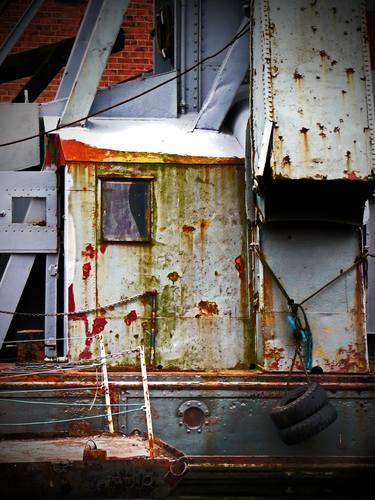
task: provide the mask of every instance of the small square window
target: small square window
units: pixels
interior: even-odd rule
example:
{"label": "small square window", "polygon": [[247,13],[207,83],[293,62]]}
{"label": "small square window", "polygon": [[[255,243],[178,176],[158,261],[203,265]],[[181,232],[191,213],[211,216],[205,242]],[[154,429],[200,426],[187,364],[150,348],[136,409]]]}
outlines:
{"label": "small square window", "polygon": [[136,180],[102,180],[102,237],[104,241],[113,242],[147,242],[151,240],[151,181]]}

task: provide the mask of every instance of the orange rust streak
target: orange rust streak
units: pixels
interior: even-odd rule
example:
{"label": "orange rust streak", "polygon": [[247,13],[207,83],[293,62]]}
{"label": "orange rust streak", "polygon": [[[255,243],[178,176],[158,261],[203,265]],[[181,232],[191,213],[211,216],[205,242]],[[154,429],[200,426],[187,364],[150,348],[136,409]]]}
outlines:
{"label": "orange rust streak", "polygon": [[202,316],[209,316],[218,315],[219,311],[217,304],[214,302],[204,301],[200,301],[198,305],[200,314]]}
{"label": "orange rust streak", "polygon": [[183,225],[182,230],[185,234],[190,234],[194,232],[195,230],[196,229],[192,226],[188,225]]}
{"label": "orange rust streak", "polygon": [[61,143],[64,156],[68,162],[121,162],[125,163],[134,162],[188,164],[223,164],[227,165],[236,164],[243,164],[244,159],[236,157],[211,157],[182,155],[162,153],[139,152],[119,151],[108,149],[97,148],[75,140],[63,140]]}

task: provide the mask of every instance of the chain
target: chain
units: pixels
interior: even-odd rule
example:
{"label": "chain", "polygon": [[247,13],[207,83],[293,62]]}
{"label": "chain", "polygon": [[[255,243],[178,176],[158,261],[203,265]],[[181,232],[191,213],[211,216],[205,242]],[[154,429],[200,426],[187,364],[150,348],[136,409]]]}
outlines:
{"label": "chain", "polygon": [[81,316],[92,313],[95,313],[104,309],[116,308],[116,306],[133,302],[143,297],[157,294],[157,290],[152,290],[141,293],[128,298],[125,298],[111,304],[106,305],[81,311],[62,312],[50,313],[23,312],[13,311],[0,310],[0,314],[4,314],[21,316],[36,317],[46,317],[77,316]]}

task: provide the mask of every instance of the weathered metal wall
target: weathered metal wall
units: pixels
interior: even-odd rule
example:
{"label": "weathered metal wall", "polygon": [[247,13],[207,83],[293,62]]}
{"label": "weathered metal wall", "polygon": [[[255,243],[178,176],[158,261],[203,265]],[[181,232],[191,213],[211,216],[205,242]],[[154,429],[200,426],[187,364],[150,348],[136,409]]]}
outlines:
{"label": "weathered metal wall", "polygon": [[[292,299],[299,303],[351,266],[361,252],[360,230],[349,226],[320,226],[311,224],[282,225],[266,225],[261,229],[260,236],[264,254],[269,264]],[[313,365],[318,365],[326,372],[366,372],[368,368],[364,303],[363,276],[363,269],[361,264],[309,300],[304,305],[313,336]],[[295,338],[287,320],[288,306],[285,298],[266,268],[262,268],[259,279],[259,293],[258,338],[259,350],[264,366],[267,370],[285,371],[290,368],[295,348]],[[298,362],[298,368],[303,369]]]}
{"label": "weathered metal wall", "polygon": [[[308,0],[258,0],[254,12],[254,53],[253,70],[258,76],[253,77],[253,106],[255,114],[261,103],[272,108],[274,123],[271,158],[272,175],[276,178],[303,179],[347,179],[351,180],[368,179],[373,168],[371,159],[374,155],[370,137],[373,133],[373,113],[370,69],[365,14],[365,2],[354,0],[315,2]],[[259,51],[259,39],[264,64],[260,65],[256,55]],[[259,144],[262,130],[258,130],[254,143]]]}
{"label": "weathered metal wall", "polygon": [[[150,340],[150,321],[151,310],[149,298],[139,299],[132,303],[105,310],[100,308],[126,298],[154,289],[158,292],[156,352],[156,365],[163,368],[196,369],[250,367],[253,335],[250,330],[248,311],[248,290],[246,266],[246,227],[244,197],[244,168],[239,165],[205,165],[78,163],[68,166],[66,178],[68,204],[66,218],[67,236],[66,247],[68,267],[67,290],[70,312],[97,308],[97,314],[71,315],[69,323],[69,353],[71,359],[89,359],[98,355],[96,343],[90,336],[104,330],[108,353],[116,353],[133,348],[143,341],[148,348]],[[104,243],[101,239],[100,216],[100,179],[136,179],[143,178],[152,179],[152,243]],[[135,365],[134,354],[112,360],[114,364]]]}

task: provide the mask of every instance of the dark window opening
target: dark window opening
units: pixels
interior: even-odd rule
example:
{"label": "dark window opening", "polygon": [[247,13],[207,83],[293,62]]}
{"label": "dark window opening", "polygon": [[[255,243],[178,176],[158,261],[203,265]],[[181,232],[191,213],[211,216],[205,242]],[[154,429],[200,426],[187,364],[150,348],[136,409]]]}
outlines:
{"label": "dark window opening", "polygon": [[103,241],[112,242],[147,242],[151,241],[151,182],[147,180],[136,180],[102,180],[102,237]]}

